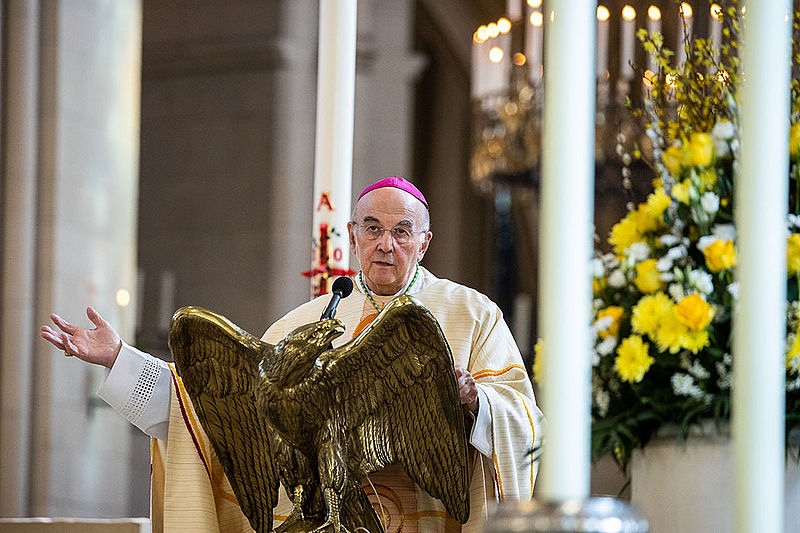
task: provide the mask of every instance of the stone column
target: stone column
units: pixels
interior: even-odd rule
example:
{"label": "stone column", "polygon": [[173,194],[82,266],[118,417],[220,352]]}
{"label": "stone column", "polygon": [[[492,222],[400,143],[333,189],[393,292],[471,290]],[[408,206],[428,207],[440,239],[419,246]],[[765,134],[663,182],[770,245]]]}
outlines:
{"label": "stone column", "polygon": [[295,0],[279,3],[280,29],[279,45],[281,60],[274,74],[274,121],[276,133],[272,144],[274,166],[272,195],[264,200],[270,203],[270,219],[267,231],[271,231],[270,259],[264,274],[267,278],[271,321],[309,299],[308,280],[300,274],[309,268],[311,261],[311,242],[313,199],[316,67],[319,2],[312,0]]}
{"label": "stone column", "polygon": [[37,165],[38,56],[39,0],[9,0],[3,14],[7,21],[7,60],[4,74],[6,91],[2,98],[4,104],[2,110],[6,136],[2,150],[4,157],[0,214],[2,221],[1,267],[0,326],[0,433],[0,517],[24,516],[29,512],[28,502],[31,437],[31,406],[33,359],[33,346],[36,333],[33,311],[35,265]]}
{"label": "stone column", "polygon": [[[138,196],[138,166],[141,53],[141,0],[52,0],[42,4],[39,163],[37,259],[35,323],[44,323],[53,310],[82,326],[91,327],[85,316],[86,305],[92,305],[128,340],[134,336],[135,305],[121,306],[114,297],[120,288],[136,296],[136,219]],[[130,452],[130,425],[94,397],[105,370],[64,356],[42,341],[34,343],[34,367],[31,513],[36,515],[110,517],[128,516]],[[147,449],[137,453],[144,458],[139,467],[147,469]]]}

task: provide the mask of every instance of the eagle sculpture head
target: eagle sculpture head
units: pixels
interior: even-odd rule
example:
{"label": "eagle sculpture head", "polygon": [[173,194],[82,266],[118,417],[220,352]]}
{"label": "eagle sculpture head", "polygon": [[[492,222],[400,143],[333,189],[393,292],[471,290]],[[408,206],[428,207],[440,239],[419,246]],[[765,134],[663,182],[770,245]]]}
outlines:
{"label": "eagle sculpture head", "polygon": [[291,387],[303,381],[314,366],[319,355],[332,348],[332,341],[343,334],[345,330],[344,324],[339,319],[327,319],[305,325],[294,330],[275,346],[275,357],[262,361],[261,368],[263,376],[281,388]]}

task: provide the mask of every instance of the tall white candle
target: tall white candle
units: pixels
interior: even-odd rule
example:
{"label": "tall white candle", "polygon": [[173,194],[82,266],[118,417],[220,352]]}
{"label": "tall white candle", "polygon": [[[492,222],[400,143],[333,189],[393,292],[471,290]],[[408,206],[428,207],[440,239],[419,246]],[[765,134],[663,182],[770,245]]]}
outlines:
{"label": "tall white candle", "polygon": [[722,17],[722,9],[719,4],[713,3],[710,7],[710,14],[708,24],[708,37],[714,49],[718,49],[721,43]]}
{"label": "tall white candle", "polygon": [[595,82],[592,68],[596,18],[584,0],[562,0],[549,3],[547,17],[545,75],[544,132],[542,155],[542,203],[540,238],[541,245],[539,318],[545,353],[542,390],[542,408],[549,418],[548,433],[542,459],[539,496],[552,500],[582,499],[588,496],[590,471],[591,339],[590,333],[591,284],[589,264],[592,253],[594,158]]}
{"label": "tall white candle", "polygon": [[735,222],[737,229],[738,260],[736,277],[740,284],[739,298],[734,310],[733,330],[734,384],[732,391],[732,426],[735,472],[735,532],[740,533],[758,531],[783,532],[784,480],[785,359],[786,245],[785,224],[788,200],[787,196],[792,0],[750,0],[742,34],[741,139],[741,166],[736,178],[736,200]]}
{"label": "tall white candle", "polygon": [[[354,114],[356,37],[356,22],[357,0],[327,0],[320,3],[319,25],[317,101],[312,240],[320,242],[320,229],[325,223],[330,230],[328,236],[329,268],[347,269],[349,264],[349,245],[346,227],[350,217]],[[319,253],[312,255],[312,269],[319,266]]]}
{"label": "tall white candle", "polygon": [[473,40],[471,50],[471,95],[473,99],[479,99],[482,95],[482,79],[483,73],[481,65],[484,39],[480,37],[480,33],[477,29],[473,36]]}
{"label": "tall white candle", "polygon": [[596,75],[598,79],[606,80],[608,72],[608,46],[610,18],[610,13],[607,7],[599,5],[596,12],[597,24],[597,37],[596,60]]}
{"label": "tall white candle", "polygon": [[624,5],[622,12],[622,17],[620,31],[620,53],[619,78],[623,80],[629,80],[633,78],[634,71],[631,65],[634,59],[635,41],[636,11],[631,5]]}
{"label": "tall white candle", "polygon": [[509,32],[502,33],[496,23],[489,24],[490,37],[487,41],[489,62],[487,64],[486,92],[489,94],[497,94],[506,92],[509,89],[511,65],[511,36]]}
{"label": "tall white candle", "polygon": [[522,19],[522,5],[521,0],[507,0],[506,5],[506,13],[508,17],[511,21],[516,21]]}
{"label": "tall white candle", "polygon": [[525,54],[527,58],[529,67],[529,81],[532,83],[537,83],[542,79],[543,29],[543,16],[540,11],[529,9],[529,13],[526,24],[525,41]]}
{"label": "tall white candle", "polygon": [[693,11],[691,5],[686,2],[682,2],[679,7],[678,27],[677,40],[675,52],[675,57],[676,65],[680,65],[686,61],[686,56],[685,43],[691,40],[693,32]]}
{"label": "tall white candle", "polygon": [[[661,32],[661,11],[656,5],[649,5],[648,11],[647,30],[650,35]],[[655,73],[657,68],[655,58],[648,54],[647,57],[647,69]]]}

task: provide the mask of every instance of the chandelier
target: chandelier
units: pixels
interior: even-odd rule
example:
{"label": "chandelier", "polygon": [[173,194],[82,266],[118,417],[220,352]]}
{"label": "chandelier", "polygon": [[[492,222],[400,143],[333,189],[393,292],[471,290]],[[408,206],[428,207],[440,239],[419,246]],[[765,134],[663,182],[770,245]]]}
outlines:
{"label": "chandelier", "polygon": [[[534,188],[538,185],[542,132],[544,84],[543,55],[546,16],[553,16],[542,9],[542,0],[508,0],[507,15],[494,22],[480,26],[473,34],[471,76],[473,126],[470,168],[471,179],[480,191],[493,194],[499,188]],[[626,110],[626,101],[639,99],[648,89],[648,79],[655,75],[658,68],[649,56],[641,63],[636,62],[636,31],[641,28],[651,33],[662,32],[662,8],[651,3],[640,15],[633,5],[626,5],[616,14],[600,3],[596,12],[596,114],[595,159],[597,165],[630,163],[623,160],[628,146],[635,142],[646,151],[648,142],[642,124]],[[686,60],[684,44],[695,30],[695,18],[691,3],[684,2],[677,6],[675,17],[675,61],[678,65]],[[715,3],[710,6],[706,36],[717,46],[721,38],[721,7]],[[615,54],[619,68],[612,73],[609,69],[610,54]],[[618,47],[609,42],[613,23],[614,34],[619,36]]]}

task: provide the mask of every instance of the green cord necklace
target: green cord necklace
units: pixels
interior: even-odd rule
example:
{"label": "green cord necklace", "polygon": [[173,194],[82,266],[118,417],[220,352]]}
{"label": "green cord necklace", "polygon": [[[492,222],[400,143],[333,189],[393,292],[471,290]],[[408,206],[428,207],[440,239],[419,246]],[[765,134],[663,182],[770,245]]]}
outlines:
{"label": "green cord necklace", "polygon": [[[381,309],[373,298],[365,284],[363,277],[363,273],[360,269],[358,279],[359,283],[364,293],[367,297],[376,310],[380,313]],[[418,277],[419,271],[419,264],[417,263],[414,276],[411,282],[403,293],[404,295],[408,294],[411,289],[414,285]]]}

